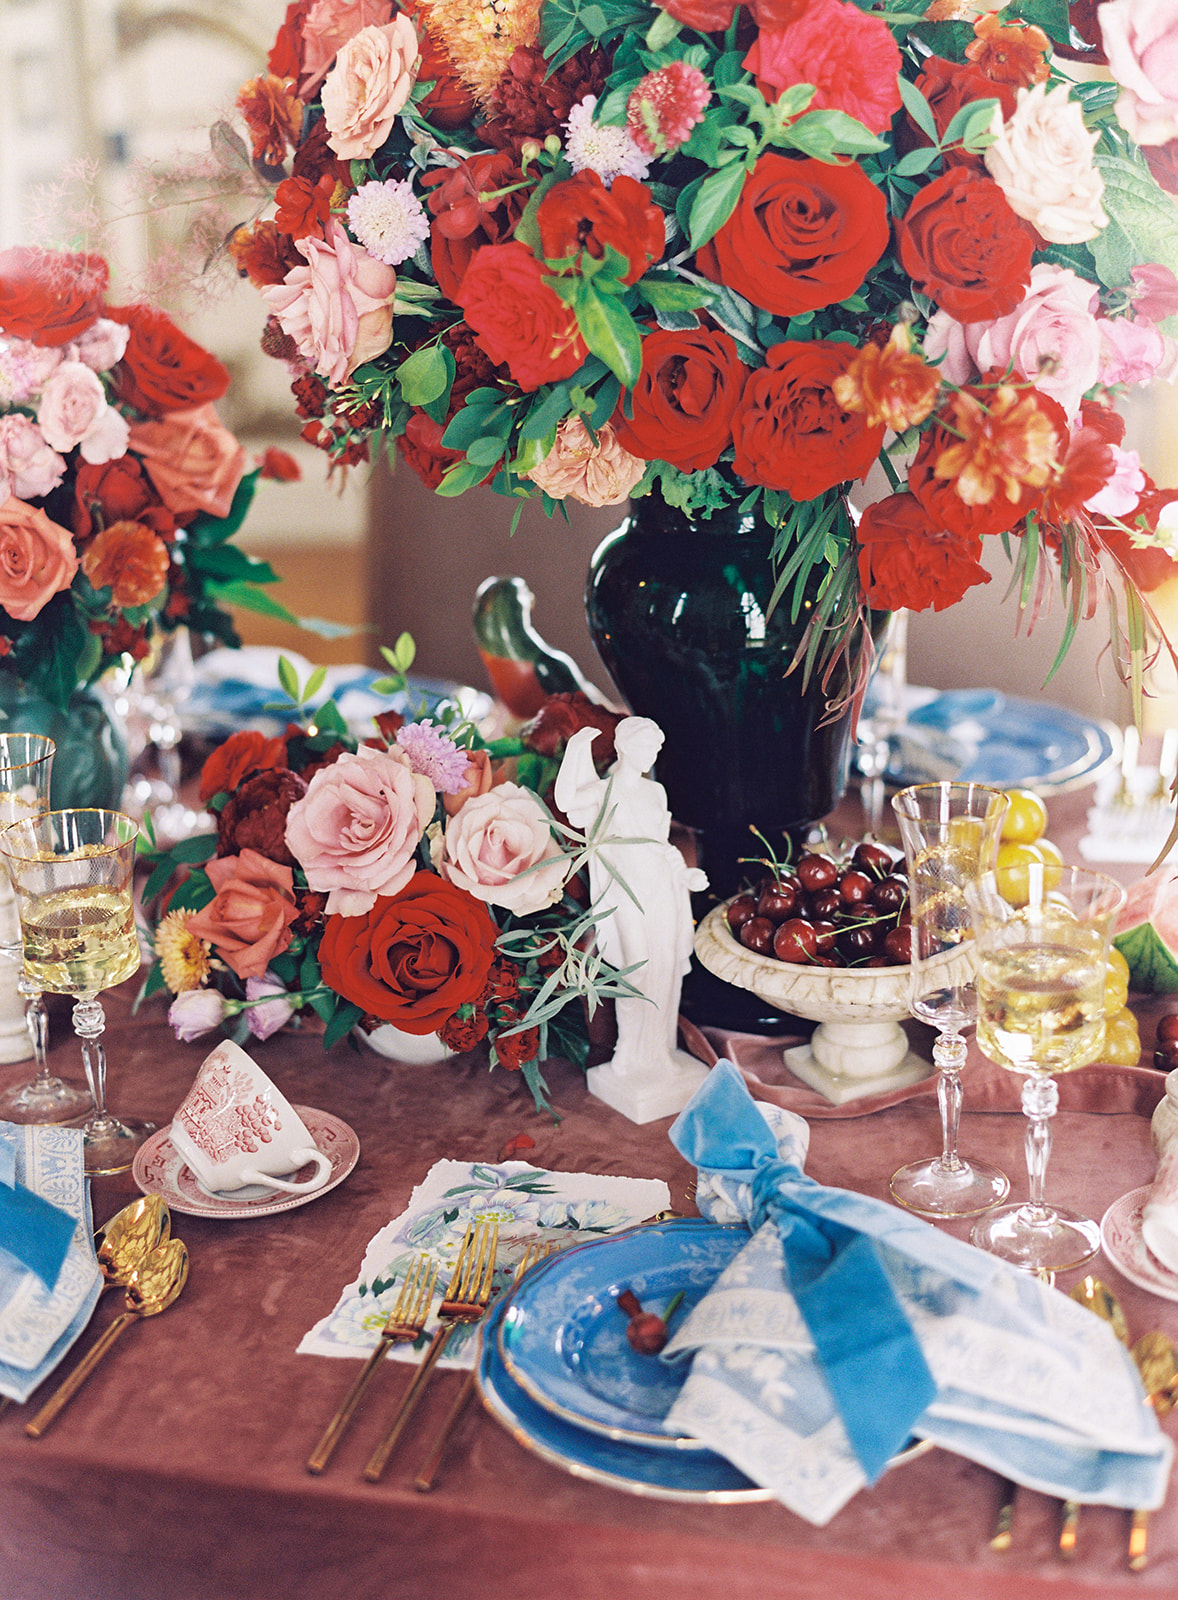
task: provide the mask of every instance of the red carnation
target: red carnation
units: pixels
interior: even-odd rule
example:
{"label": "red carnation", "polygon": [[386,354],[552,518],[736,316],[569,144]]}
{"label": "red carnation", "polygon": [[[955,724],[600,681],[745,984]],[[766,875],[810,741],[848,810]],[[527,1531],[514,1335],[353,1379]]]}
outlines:
{"label": "red carnation", "polygon": [[980,564],[981,540],[959,538],[933,523],[913,494],[898,493],[872,505],[864,513],[856,530],[860,579],[868,606],[876,610],[941,610],[958,602],[969,588],[989,581],[989,575]]}
{"label": "red carnation", "polygon": [[701,328],[687,331],[654,329],[642,342],[642,369],[637,385],[612,418],[618,440],[625,449],[646,460],[665,460],[686,472],[713,465],[730,442],[732,417],[749,370],[741,363],[734,340],[723,330]]}
{"label": "red carnation", "polygon": [[0,328],[11,337],[26,339],[42,346],[58,347],[78,338],[96,321],[103,309],[103,301],[109,285],[109,271],[106,261],[96,254],[72,254],[18,245],[0,252]]}
{"label": "red carnation", "polygon": [[464,458],[464,453],[441,445],[445,427],[420,409],[414,409],[410,414],[404,430],[397,440],[398,452],[429,489],[436,490],[449,468]]}
{"label": "red carnation", "polygon": [[753,73],[765,98],[774,102],[785,89],[799,84],[813,85],[816,91],[808,110],[837,109],[857,119],[875,133],[883,133],[902,104],[897,84],[901,62],[899,50],[884,19],[868,15],[847,0],[813,0],[788,26],[761,27],[742,64]]}
{"label": "red carnation", "polygon": [[215,356],[184,334],[164,313],[145,304],[108,309],[105,315],[128,326],[130,335],[123,359],[115,370],[119,399],[150,417],[158,417],[177,410],[191,410],[222,397],[230,382],[228,371]]}
{"label": "red carnation", "polygon": [[464,1052],[472,1049],[487,1035],[489,1024],[485,1014],[469,1003],[460,1008],[438,1028],[438,1035],[442,1043],[453,1051]]}
{"label": "red carnation", "polygon": [[607,245],[628,260],[624,282],[633,283],[662,255],[665,243],[663,217],[647,186],[625,175],[618,176],[608,190],[597,173],[588,168],[572,178],[552,185],[539,205],[536,215],[544,258],[553,262],[578,257],[583,249],[596,259],[602,259]]}
{"label": "red carnation", "polygon": [[964,167],[954,167],[942,173],[919,192],[896,227],[900,263],[919,288],[959,322],[973,322],[998,318],[1015,308],[1029,286],[1034,244],[1032,233],[1012,210],[998,184]]}
{"label": "red carnation", "polygon": [[520,387],[528,392],[571,375],[583,364],[588,353],[572,312],[550,287],[550,276],[525,245],[516,241],[481,248],[473,257],[455,294],[480,345],[496,364],[505,364]]}
{"label": "red carnation", "polygon": [[539,1029],[535,1026],[509,1033],[501,1033],[496,1036],[495,1043],[496,1054],[500,1065],[509,1070],[519,1070],[523,1064],[536,1058],[539,1051]]}
{"label": "red carnation", "polygon": [[199,797],[205,804],[219,792],[232,792],[253,772],[287,766],[287,747],[282,737],[268,738],[255,730],[243,730],[232,734],[207,758],[201,771]]}
{"label": "red carnation", "polygon": [[525,138],[542,141],[551,134],[560,135],[573,107],[587,96],[600,96],[604,87],[609,58],[604,51],[586,47],[552,70],[540,44],[518,46],[513,52],[506,71],[490,95],[488,118],[479,129],[481,140],[504,151],[518,152]]}

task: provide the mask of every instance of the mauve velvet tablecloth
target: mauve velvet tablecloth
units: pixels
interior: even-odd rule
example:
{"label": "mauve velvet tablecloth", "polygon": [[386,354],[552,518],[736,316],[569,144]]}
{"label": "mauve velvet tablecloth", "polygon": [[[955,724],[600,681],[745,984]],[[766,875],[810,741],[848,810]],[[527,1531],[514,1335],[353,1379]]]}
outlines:
{"label": "mauve velvet tablecloth", "polygon": [[[258,1058],[292,1101],[335,1112],[357,1130],[362,1150],[355,1172],[332,1194],[271,1218],[221,1222],[176,1214],[173,1224],[192,1252],[190,1285],[167,1315],[133,1327],[43,1440],[25,1437],[26,1406],[0,1416],[0,1600],[353,1600],[475,1596],[480,1600],[759,1600],[841,1595],[850,1600],[988,1600],[1178,1594],[1178,1481],[1151,1523],[1151,1565],[1137,1577],[1126,1571],[1127,1515],[1103,1508],[1085,1508],[1076,1560],[1064,1565],[1055,1551],[1059,1506],[1037,1493],[1019,1492],[1013,1550],[1002,1556],[987,1547],[1001,1488],[993,1474],[937,1450],[895,1471],[819,1531],[771,1503],[713,1507],[657,1502],[581,1481],[529,1454],[476,1405],[467,1413],[435,1492],[416,1494],[411,1477],[461,1380],[440,1372],[381,1484],[363,1483],[359,1471],[409,1375],[406,1366],[388,1363],[324,1477],[308,1477],[303,1463],[354,1370],[350,1364],[294,1354],[299,1339],[356,1273],[365,1245],[440,1157],[494,1160],[518,1133],[536,1140],[525,1156],[539,1167],[666,1178],[676,1208],[689,1211],[690,1172],[665,1138],[670,1119],[638,1128],[586,1094],[580,1074],[561,1062],[547,1068],[559,1123],[536,1115],[521,1079],[465,1057],[437,1067],[406,1067],[296,1033],[257,1047]],[[1160,1074],[1092,1068],[1071,1081],[1094,1110],[1062,1110],[1056,1120],[1048,1193],[1099,1216],[1113,1199],[1153,1177],[1148,1114],[1162,1091]],[[936,1099],[923,1092],[870,1115],[814,1118],[809,1169],[816,1178],[883,1196],[895,1165],[938,1144]],[[111,1104],[168,1122],[206,1050],[173,1042],[157,1001],[130,1017],[131,984],[109,997]],[[1023,1119],[1016,1113],[971,1111],[963,1119],[961,1147],[998,1161],[1023,1191]],[[1134,1333],[1158,1326],[1178,1339],[1178,1307],[1133,1287],[1103,1258],[1096,1268],[1122,1299]],[[135,1190],[129,1176],[95,1182],[95,1221],[109,1217]],[[61,1010],[53,1023],[53,1064],[76,1077],[77,1050]],[[106,1294],[78,1354],[121,1309],[114,1292]],[[0,1069],[0,1087],[28,1075],[20,1066]]]}

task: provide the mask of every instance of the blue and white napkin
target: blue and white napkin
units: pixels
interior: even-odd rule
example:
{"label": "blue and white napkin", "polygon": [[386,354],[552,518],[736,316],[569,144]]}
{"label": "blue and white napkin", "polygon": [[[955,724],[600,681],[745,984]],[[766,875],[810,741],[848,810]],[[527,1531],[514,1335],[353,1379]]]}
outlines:
{"label": "blue and white napkin", "polygon": [[83,1137],[80,1130],[61,1126],[21,1126],[0,1121],[0,1394],[23,1402],[63,1357],[88,1322],[103,1284],[93,1241],[89,1195],[83,1166]]}
{"label": "blue and white napkin", "polygon": [[1144,1399],[1136,1367],[1107,1325],[1057,1291],[883,1201],[817,1184],[803,1172],[809,1129],[797,1115],[753,1101],[737,1069],[721,1060],[669,1131],[676,1148],[702,1171],[696,1197],[702,1213],[718,1221],[746,1220],[753,1237],[668,1343],[663,1359],[692,1358],[691,1371],[666,1421],[721,1453],[798,1514],[821,1526],[885,1469],[889,1456],[911,1436],[925,1438],[1017,1481],[1060,1498],[1153,1510],[1163,1501],[1173,1450]]}

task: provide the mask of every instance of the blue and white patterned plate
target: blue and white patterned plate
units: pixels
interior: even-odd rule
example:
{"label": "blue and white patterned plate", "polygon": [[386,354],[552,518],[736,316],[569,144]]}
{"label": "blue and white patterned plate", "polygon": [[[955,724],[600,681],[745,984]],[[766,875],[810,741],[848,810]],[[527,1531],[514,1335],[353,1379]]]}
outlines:
{"label": "blue and white patterned plate", "polygon": [[645,1310],[661,1315],[677,1292],[685,1296],[674,1316],[677,1323],[708,1291],[722,1271],[750,1239],[746,1228],[685,1219],[653,1224],[561,1252],[531,1270],[507,1296],[497,1328],[497,1354],[508,1377],[539,1407],[560,1419],[609,1439],[678,1454],[704,1451],[700,1441],[669,1430],[663,1422],[685,1378],[688,1364],[670,1364],[632,1350],[625,1336],[629,1319],[616,1303],[617,1295],[632,1289]]}

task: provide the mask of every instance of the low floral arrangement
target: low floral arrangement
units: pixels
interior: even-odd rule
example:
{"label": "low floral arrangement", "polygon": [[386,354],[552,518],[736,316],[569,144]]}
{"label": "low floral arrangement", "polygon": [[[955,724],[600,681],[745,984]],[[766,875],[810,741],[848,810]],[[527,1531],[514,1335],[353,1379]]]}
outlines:
{"label": "low floral arrangement", "polygon": [[230,382],[227,369],[161,312],[147,305],[111,306],[109,265],[100,255],[17,247],[0,252],[0,670],[13,671],[49,701],[64,708],[72,692],[124,657],[145,659],[155,632],[183,627],[238,645],[226,602],[289,616],[257,586],[277,581],[271,568],[228,543],[243,522],[259,476],[298,478],[298,467],[286,453],[270,449],[251,471],[244,450],[213,409]]}
{"label": "low floral arrangement", "polygon": [[[1178,279],[1178,99],[1172,79],[1178,12],[1165,0],[1029,0],[981,11],[966,0],[883,0],[867,8],[839,0],[292,0],[262,74],[237,99],[251,144],[222,122],[215,142],[272,187],[274,214],[230,230],[228,250],[270,309],[262,346],[288,364],[305,433],[337,462],[364,460],[378,438],[445,496],[485,482],[509,498],[613,504],[654,491],[699,518],[737,501],[773,523],[779,593],[819,592],[811,626],[837,650],[865,639],[864,609],[944,609],[987,578],[982,540],[1001,536],[1014,564],[1018,610],[1033,623],[1058,579],[1066,596],[1064,637],[1106,597],[1121,668],[1139,677],[1147,632],[1142,594],[1171,571],[1178,493],[1156,489],[1125,442],[1115,402],[1128,386],[1174,375]],[[894,489],[853,524],[842,495],[879,460]]]}
{"label": "low floral arrangement", "polygon": [[[588,1021],[599,1001],[634,992],[625,977],[591,951],[595,915],[588,903],[586,863],[609,833],[606,807],[586,837],[553,814],[547,799],[565,741],[581,725],[601,729],[593,751],[602,770],[614,759],[613,730],[619,718],[577,694],[553,695],[518,736],[488,744],[456,711],[407,721],[396,711],[380,715],[373,738],[358,743],[331,700],[306,712],[323,679],[319,668],[302,688],[285,661],[281,677],[292,709],[306,714],[280,737],[237,731],[212,753],[202,769],[200,795],[216,817],[216,830],[145,855],[152,865],[142,900],[163,906],[153,937],[156,958],[142,993],[171,992],[169,1019],[178,1036],[188,1041],[222,1025],[263,1040],[305,1009],[320,1018],[326,1047],[354,1029],[390,1024],[408,1034],[437,1036],[452,1050],[465,1052],[486,1040],[492,1065],[522,1070],[539,1106],[547,1102],[539,1062],[555,1054],[584,1064],[589,1048]],[[386,656],[395,671],[375,688],[404,693],[413,644],[405,637]]]}

